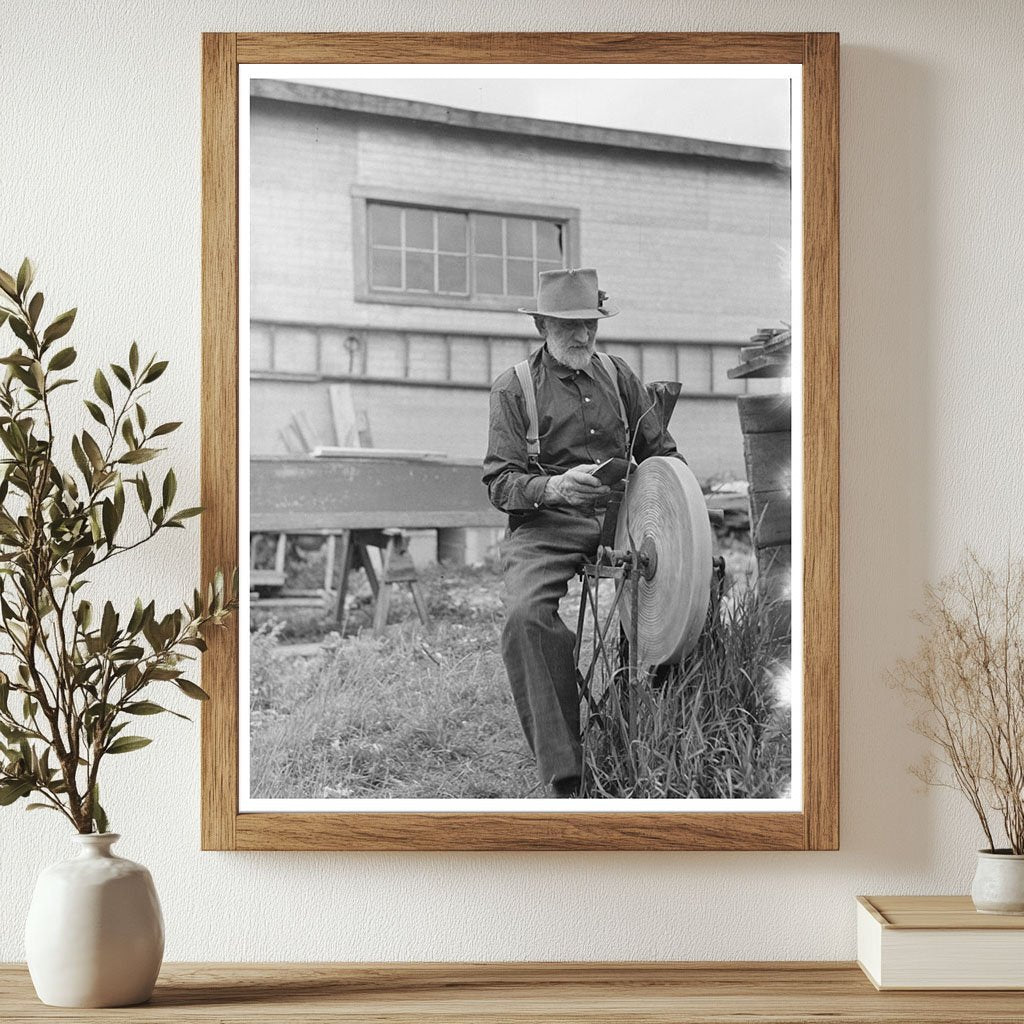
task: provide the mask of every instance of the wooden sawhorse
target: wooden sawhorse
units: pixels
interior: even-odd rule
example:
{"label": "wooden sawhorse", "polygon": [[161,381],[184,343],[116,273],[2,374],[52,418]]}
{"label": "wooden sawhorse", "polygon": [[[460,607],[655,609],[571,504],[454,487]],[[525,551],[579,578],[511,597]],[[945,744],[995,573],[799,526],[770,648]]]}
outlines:
{"label": "wooden sawhorse", "polygon": [[[364,528],[340,531],[338,548],[336,553],[337,581],[333,616],[341,633],[345,629],[345,598],[347,594],[349,572],[362,568],[366,574],[374,599],[373,633],[381,636],[387,623],[391,598],[394,588],[402,584],[408,584],[419,617],[424,626],[429,629],[431,622],[414,563],[408,551],[408,538],[401,529],[370,530]],[[382,567],[379,579],[368,553],[370,546],[381,550]]]}

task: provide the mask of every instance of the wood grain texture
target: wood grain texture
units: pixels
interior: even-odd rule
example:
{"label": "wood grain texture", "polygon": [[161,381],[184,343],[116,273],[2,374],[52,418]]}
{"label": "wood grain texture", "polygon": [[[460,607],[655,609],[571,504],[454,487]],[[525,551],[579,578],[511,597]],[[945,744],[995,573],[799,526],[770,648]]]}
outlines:
{"label": "wood grain texture", "polygon": [[237,35],[238,63],[689,63],[801,63],[805,56],[805,35],[800,33],[539,33],[241,33]]}
{"label": "wood grain texture", "polygon": [[331,814],[238,813],[238,735],[237,634],[215,641],[204,660],[204,680],[214,697],[203,714],[203,846],[207,849],[298,850],[621,850],[836,849],[838,839],[838,38],[835,34],[452,34],[251,34],[204,36],[203,189],[203,503],[209,508],[203,532],[203,570],[237,561],[237,116],[235,87],[238,63],[395,62],[425,63],[634,62],[804,63],[805,500],[804,813],[669,814]]}
{"label": "wood grain texture", "polygon": [[931,930],[1003,930],[1024,931],[1024,915],[978,913],[970,896],[957,895],[953,896],[861,896],[856,899],[883,927],[902,930],[926,929]]}
{"label": "wood grain texture", "polygon": [[274,1022],[278,1024],[324,1024],[328,1022],[409,1022],[557,1024],[709,1024],[770,1022],[780,1024],[920,1024],[1020,1024],[1023,996],[1013,992],[877,992],[856,965],[848,963],[780,963],[346,964],[165,964],[150,1004],[120,1010],[58,1009],[38,1003],[23,965],[0,965],[0,1001],[7,1024],[47,1021],[103,1022],[130,1021],[134,1024],[201,1022]]}
{"label": "wood grain texture", "polygon": [[[206,512],[201,518],[201,570],[204,587],[218,566],[229,569],[238,564],[237,537],[238,384],[237,69],[233,34],[204,34],[202,45],[203,88],[202,105],[203,179],[202,204],[202,319],[201,503]],[[234,823],[237,811],[238,747],[238,709],[237,676],[239,631],[230,628],[210,634],[208,651],[203,655],[203,682],[212,699],[203,706],[201,722],[202,849],[234,849]]]}
{"label": "wood grain texture", "polygon": [[611,813],[457,814],[249,813],[238,815],[235,825],[238,849],[297,850],[541,851],[546,850],[731,850],[736,849],[797,850],[804,849],[804,821],[800,813],[667,814]]}
{"label": "wood grain texture", "polygon": [[807,849],[819,850],[839,849],[839,263],[839,38],[837,34],[807,34],[804,64],[804,466],[804,802],[807,826]]}

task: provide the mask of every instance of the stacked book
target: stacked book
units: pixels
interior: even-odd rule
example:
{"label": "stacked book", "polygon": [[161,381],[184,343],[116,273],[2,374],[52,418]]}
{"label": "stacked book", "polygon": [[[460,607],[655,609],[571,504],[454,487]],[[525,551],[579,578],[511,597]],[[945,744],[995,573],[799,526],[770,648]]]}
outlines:
{"label": "stacked book", "polygon": [[735,379],[777,377],[789,377],[791,372],[792,342],[791,327],[785,326],[777,328],[761,328],[750,339],[751,344],[740,349],[740,364],[728,371],[728,378]]}
{"label": "stacked book", "polygon": [[875,987],[881,990],[898,989],[1024,989],[1024,915],[981,914],[976,911],[969,896],[859,896],[857,911],[858,963]]}

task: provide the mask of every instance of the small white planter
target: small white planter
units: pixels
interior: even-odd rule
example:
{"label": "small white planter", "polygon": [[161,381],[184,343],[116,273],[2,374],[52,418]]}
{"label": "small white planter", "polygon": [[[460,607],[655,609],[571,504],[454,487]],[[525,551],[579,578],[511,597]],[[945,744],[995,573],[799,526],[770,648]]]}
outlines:
{"label": "small white planter", "polygon": [[31,903],[26,926],[26,956],[30,974],[39,999],[48,1005],[70,1007],[110,1007],[134,1005],[150,998],[162,963],[164,939],[162,914],[150,873],[145,867],[112,854],[111,847],[120,837],[114,833],[73,836],[82,848],[79,856],[45,868],[40,874]]}
{"label": "small white planter", "polygon": [[982,913],[1024,915],[1024,855],[1016,855],[1008,851],[978,851],[978,864],[971,891],[972,898],[976,909]]}

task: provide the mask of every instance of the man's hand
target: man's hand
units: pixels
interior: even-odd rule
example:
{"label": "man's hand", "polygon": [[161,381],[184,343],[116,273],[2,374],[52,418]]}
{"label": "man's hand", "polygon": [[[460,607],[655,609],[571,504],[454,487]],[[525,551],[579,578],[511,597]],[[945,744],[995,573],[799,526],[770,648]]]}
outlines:
{"label": "man's hand", "polygon": [[572,468],[563,474],[548,478],[543,498],[546,504],[567,506],[580,509],[593,509],[598,499],[608,494],[611,488],[602,484],[590,472],[596,468],[596,464],[590,464]]}

